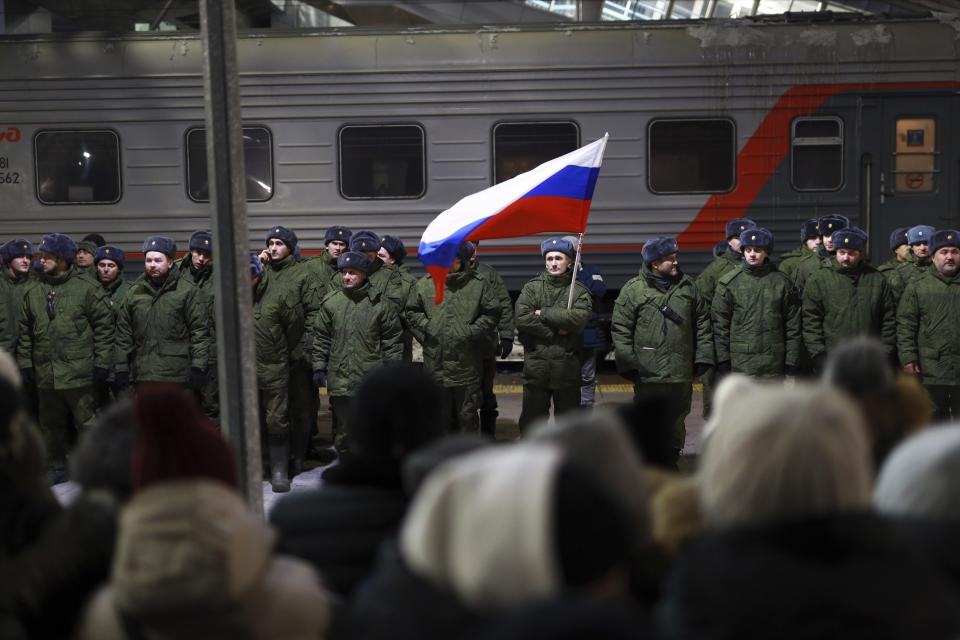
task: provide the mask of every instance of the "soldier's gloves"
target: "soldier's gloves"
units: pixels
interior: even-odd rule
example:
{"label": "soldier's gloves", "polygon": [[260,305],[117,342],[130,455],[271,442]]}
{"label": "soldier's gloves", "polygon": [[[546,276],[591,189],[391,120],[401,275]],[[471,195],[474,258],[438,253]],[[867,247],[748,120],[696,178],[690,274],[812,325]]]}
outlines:
{"label": "soldier's gloves", "polygon": [[112,388],[115,395],[125,390],[130,384],[130,375],[129,371],[118,371],[115,375],[115,379]]}
{"label": "soldier's gloves", "polygon": [[631,370],[629,371],[623,372],[619,375],[632,383],[636,383],[640,373],[636,370]]}
{"label": "soldier's gloves", "polygon": [[101,367],[95,367],[93,371],[93,384],[98,387],[106,386],[109,376],[109,370]]}
{"label": "soldier's gloves", "polygon": [[313,372],[313,381],[314,387],[318,389],[327,386],[327,381],[326,372],[317,370]]}
{"label": "soldier's gloves", "polygon": [[24,383],[35,384],[36,380],[35,370],[32,366],[28,368],[21,368],[21,377]]}
{"label": "soldier's gloves", "polygon": [[195,390],[199,390],[202,388],[206,378],[206,373],[204,370],[197,367],[191,367],[189,374],[189,386]]}
{"label": "soldier's gloves", "polygon": [[710,368],[711,365],[704,363],[695,363],[695,376],[698,378],[702,378],[707,372]]}
{"label": "soldier's gloves", "polygon": [[719,376],[727,375],[727,374],[731,373],[732,369],[731,361],[728,360],[717,364],[716,367],[716,371]]}
{"label": "soldier's gloves", "polygon": [[500,340],[499,354],[502,359],[506,359],[512,352],[514,347],[514,343],[512,339],[502,338]]}

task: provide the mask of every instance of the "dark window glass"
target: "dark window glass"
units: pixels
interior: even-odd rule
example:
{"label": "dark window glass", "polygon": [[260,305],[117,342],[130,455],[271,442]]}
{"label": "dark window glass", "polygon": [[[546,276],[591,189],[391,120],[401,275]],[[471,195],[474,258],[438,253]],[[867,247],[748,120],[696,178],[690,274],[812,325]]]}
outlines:
{"label": "dark window glass", "polygon": [[842,123],[837,117],[798,119],[794,121],[791,142],[791,181],[795,190],[804,191],[837,190],[843,185],[843,148]]}
{"label": "dark window glass", "polygon": [[369,199],[420,198],[425,192],[425,137],[423,129],[417,125],[386,125],[364,126],[344,126],[339,133],[340,161],[340,191],[345,198]]}
{"label": "dark window glass", "polygon": [[[273,193],[272,141],[269,129],[261,127],[243,127],[242,131],[244,150],[244,158],[246,177],[246,196],[248,202],[261,202],[269,200]],[[197,128],[187,131],[187,188],[189,197],[193,200],[203,202],[209,201],[209,182],[206,149],[205,128]]]}
{"label": "dark window glass", "polygon": [[708,192],[725,192],[734,188],[736,144],[734,124],[728,120],[660,120],[651,123],[648,134],[649,151],[648,164],[650,190],[656,193]]}
{"label": "dark window glass", "polygon": [[579,130],[574,122],[524,122],[522,123],[499,123],[494,128],[494,165],[495,169],[494,182],[498,183],[530,170],[541,164],[577,149],[579,145]]}
{"label": "dark window glass", "polygon": [[44,204],[86,203],[93,204],[115,203],[120,200],[121,190],[119,138],[113,131],[41,131],[35,137],[37,197]]}

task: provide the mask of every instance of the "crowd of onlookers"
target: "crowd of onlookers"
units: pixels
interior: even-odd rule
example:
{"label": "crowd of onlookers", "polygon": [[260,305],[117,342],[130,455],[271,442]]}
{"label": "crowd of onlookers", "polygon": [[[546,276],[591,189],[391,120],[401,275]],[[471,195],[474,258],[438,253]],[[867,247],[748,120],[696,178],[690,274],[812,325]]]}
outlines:
{"label": "crowd of onlookers", "polygon": [[521,442],[498,444],[472,436],[451,436],[446,396],[428,372],[406,364],[375,370],[361,383],[351,408],[351,450],[324,471],[320,486],[282,497],[265,520],[246,506],[238,491],[238,471],[229,445],[182,385],[148,384],[101,415],[71,456],[71,476],[83,489],[72,503],[62,508],[46,484],[43,444],[21,402],[17,367],[0,357],[0,638],[498,638],[849,638],[957,639],[960,628],[960,425],[930,425],[930,405],[917,379],[894,371],[882,345],[863,337],[833,350],[819,382],[764,383],[731,373],[718,384],[697,470],[688,476],[674,472],[670,430],[657,427],[672,414],[660,399],[567,414],[529,430]]}

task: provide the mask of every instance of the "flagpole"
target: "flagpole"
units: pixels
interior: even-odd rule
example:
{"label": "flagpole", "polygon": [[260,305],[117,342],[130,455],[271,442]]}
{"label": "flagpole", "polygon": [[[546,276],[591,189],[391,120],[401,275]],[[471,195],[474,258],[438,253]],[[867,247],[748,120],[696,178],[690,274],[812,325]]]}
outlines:
{"label": "flagpole", "polygon": [[571,309],[573,304],[575,286],[577,281],[577,277],[581,260],[581,250],[583,242],[584,233],[580,233],[572,272],[571,284],[569,292],[567,310]]}

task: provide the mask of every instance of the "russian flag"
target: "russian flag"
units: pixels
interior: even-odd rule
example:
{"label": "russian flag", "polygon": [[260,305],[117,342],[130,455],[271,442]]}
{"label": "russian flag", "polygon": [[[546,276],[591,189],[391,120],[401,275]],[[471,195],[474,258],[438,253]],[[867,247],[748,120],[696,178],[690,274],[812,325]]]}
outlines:
{"label": "russian flag", "polygon": [[518,237],[547,232],[584,233],[588,215],[608,136],[602,138],[565,155],[549,161],[527,172],[462,199],[439,215],[427,227],[420,242],[418,256],[434,280],[437,303],[441,302],[446,275],[456,256],[459,246],[465,241]]}

